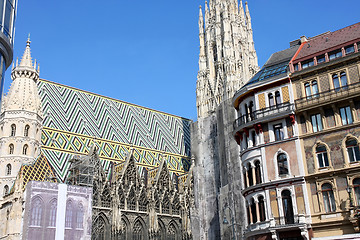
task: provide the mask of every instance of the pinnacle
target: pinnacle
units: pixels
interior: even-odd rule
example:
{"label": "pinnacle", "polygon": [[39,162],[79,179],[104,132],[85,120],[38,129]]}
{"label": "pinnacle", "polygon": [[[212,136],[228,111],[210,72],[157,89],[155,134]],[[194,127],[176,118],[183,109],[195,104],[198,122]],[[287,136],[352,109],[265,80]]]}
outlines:
{"label": "pinnacle", "polygon": [[30,34],[29,36],[26,43],[26,47],[23,55],[19,66],[29,67],[33,67],[31,55],[30,42],[31,44],[30,38]]}

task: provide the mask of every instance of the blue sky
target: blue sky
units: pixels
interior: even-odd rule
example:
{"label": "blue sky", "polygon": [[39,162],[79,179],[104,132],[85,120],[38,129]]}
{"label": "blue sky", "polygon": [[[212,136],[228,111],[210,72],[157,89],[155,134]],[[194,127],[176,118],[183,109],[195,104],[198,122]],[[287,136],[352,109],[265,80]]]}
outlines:
{"label": "blue sky", "polygon": [[[190,0],[176,1],[154,0],[150,1],[112,0],[105,1],[85,0],[19,0],[14,51],[15,59],[22,56],[28,33],[31,33],[31,42],[32,55],[40,64],[40,77],[49,80],[158,110],[196,120],[196,99],[195,94],[199,47],[198,32],[198,21],[199,5],[204,6],[205,0]],[[290,0],[249,0],[255,44],[260,66],[264,64],[269,56],[274,52],[288,48],[289,42],[303,35],[310,37],[328,31],[334,31],[352,24],[359,22],[358,0],[337,1],[333,0],[304,0],[300,1]],[[6,75],[5,92],[7,92],[10,84],[9,70]]]}

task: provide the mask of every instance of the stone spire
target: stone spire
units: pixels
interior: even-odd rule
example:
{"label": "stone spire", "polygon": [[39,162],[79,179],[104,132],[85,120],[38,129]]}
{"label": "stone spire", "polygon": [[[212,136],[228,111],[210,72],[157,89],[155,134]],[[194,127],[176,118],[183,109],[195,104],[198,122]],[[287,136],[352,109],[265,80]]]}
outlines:
{"label": "stone spire", "polygon": [[0,169],[11,169],[7,172],[3,171],[0,174],[0,189],[12,186],[22,164],[28,164],[34,162],[40,152],[41,141],[42,119],[41,99],[38,92],[37,81],[39,78],[39,70],[36,70],[36,62],[33,64],[30,47],[30,40],[28,37],[25,50],[20,62],[16,61],[16,65],[12,70],[11,77],[13,81],[10,87],[8,94],[3,98],[2,109],[2,114],[0,118]]}
{"label": "stone spire", "polygon": [[197,80],[197,103],[198,117],[205,117],[215,110],[220,103],[225,100],[230,99],[239,88],[254,75],[258,69],[257,58],[253,43],[250,14],[246,3],[245,14],[241,0],[238,8],[238,0],[210,0],[209,5],[205,1],[205,25],[201,9],[199,12],[199,38],[200,42],[199,69]]}

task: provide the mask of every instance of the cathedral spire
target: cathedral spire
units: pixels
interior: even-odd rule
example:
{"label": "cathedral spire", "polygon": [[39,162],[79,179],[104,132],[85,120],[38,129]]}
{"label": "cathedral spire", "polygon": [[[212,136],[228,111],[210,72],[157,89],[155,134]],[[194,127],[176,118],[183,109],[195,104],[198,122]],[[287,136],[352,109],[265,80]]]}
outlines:
{"label": "cathedral spire", "polygon": [[252,29],[251,22],[250,12],[249,11],[248,4],[247,2],[245,3],[246,7],[245,13],[246,17],[246,20],[247,28],[251,30]]}
{"label": "cathedral spire", "polygon": [[26,67],[33,67],[32,62],[31,54],[30,43],[31,43],[30,38],[30,33],[29,35],[26,43],[26,47],[23,55],[19,66]]}

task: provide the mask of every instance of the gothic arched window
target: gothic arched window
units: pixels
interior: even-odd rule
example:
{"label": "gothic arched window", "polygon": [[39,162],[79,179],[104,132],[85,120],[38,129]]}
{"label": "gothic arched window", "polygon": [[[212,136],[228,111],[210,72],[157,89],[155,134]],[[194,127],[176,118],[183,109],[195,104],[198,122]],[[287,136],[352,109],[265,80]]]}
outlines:
{"label": "gothic arched window", "polygon": [[23,147],[23,155],[27,155],[28,146],[26,143]]}
{"label": "gothic arched window", "polygon": [[32,205],[31,214],[31,225],[34,226],[41,226],[42,223],[43,205],[42,201],[38,198],[35,198],[33,201]]}
{"label": "gothic arched window", "polygon": [[291,192],[288,190],[283,190],[281,194],[282,198],[283,210],[285,222],[285,224],[293,224],[294,222],[294,216],[292,200],[291,196]]}
{"label": "gothic arched window", "polygon": [[142,240],[146,239],[144,237],[144,228],[140,221],[139,220],[134,224],[133,231],[133,240]]}
{"label": "gothic arched window", "polygon": [[3,196],[7,195],[9,193],[9,189],[8,185],[5,185],[3,191]]}
{"label": "gothic arched window", "polygon": [[65,222],[65,226],[66,228],[70,228],[72,227],[73,211],[72,202],[70,201],[68,201],[66,205],[66,211]]}
{"label": "gothic arched window", "polygon": [[50,205],[50,209],[49,212],[50,210],[49,217],[48,226],[53,227],[57,226],[56,225],[56,221],[57,205],[57,199],[55,199],[51,201]]}
{"label": "gothic arched window", "polygon": [[6,174],[4,174],[8,176],[11,175],[12,169],[12,168],[11,164],[7,164],[6,167]]}
{"label": "gothic arched window", "polygon": [[279,155],[278,153],[277,160],[278,170],[279,176],[285,175],[289,174],[288,163],[287,157],[286,154],[282,153],[280,153]]}
{"label": "gothic arched window", "polygon": [[28,137],[29,133],[30,126],[28,125],[26,125],[24,129],[24,136],[27,137]]}
{"label": "gothic arched window", "polygon": [[13,124],[11,126],[11,135],[9,136],[15,136],[16,132],[16,126],[17,125]]}
{"label": "gothic arched window", "polygon": [[81,204],[79,204],[76,214],[76,228],[78,229],[82,229],[83,227],[83,222],[84,212],[83,205]]}
{"label": "gothic arched window", "polygon": [[171,223],[168,228],[167,234],[167,238],[165,239],[170,240],[176,240],[177,232],[177,230],[173,223]]}
{"label": "gothic arched window", "polygon": [[11,144],[9,146],[9,154],[14,154],[14,146],[15,145]]}
{"label": "gothic arched window", "polygon": [[336,211],[336,207],[334,195],[333,190],[331,184],[327,183],[326,183],[321,186],[321,189],[323,197],[324,208],[325,212],[334,212]]}
{"label": "gothic arched window", "polygon": [[349,159],[349,163],[350,162],[360,161],[360,155],[359,146],[356,140],[357,139],[351,138],[346,141],[346,146]]}

